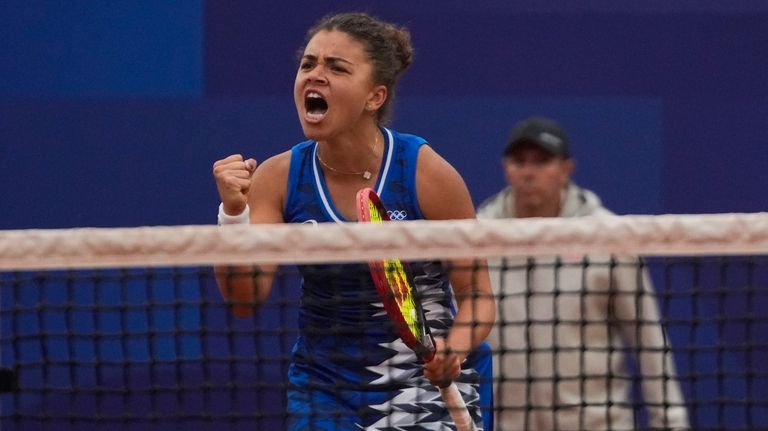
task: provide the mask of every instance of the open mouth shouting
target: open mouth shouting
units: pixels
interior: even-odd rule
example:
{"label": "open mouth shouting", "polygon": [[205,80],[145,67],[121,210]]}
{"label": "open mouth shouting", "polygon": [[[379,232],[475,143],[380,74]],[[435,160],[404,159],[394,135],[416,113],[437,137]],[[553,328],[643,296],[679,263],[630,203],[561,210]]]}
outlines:
{"label": "open mouth shouting", "polygon": [[319,93],[311,90],[305,93],[304,101],[305,115],[306,120],[311,123],[318,123],[324,119],[328,111],[328,105],[324,97]]}

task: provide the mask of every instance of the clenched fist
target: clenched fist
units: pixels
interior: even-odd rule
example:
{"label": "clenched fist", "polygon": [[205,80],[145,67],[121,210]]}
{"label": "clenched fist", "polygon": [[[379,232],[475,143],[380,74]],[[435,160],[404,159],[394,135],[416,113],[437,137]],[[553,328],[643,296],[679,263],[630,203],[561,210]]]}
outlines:
{"label": "clenched fist", "polygon": [[213,173],[221,200],[223,204],[224,212],[229,215],[237,215],[243,212],[247,203],[249,189],[252,175],[256,168],[257,164],[256,160],[251,159],[244,160],[242,155],[238,154],[234,154],[215,162],[213,166]]}

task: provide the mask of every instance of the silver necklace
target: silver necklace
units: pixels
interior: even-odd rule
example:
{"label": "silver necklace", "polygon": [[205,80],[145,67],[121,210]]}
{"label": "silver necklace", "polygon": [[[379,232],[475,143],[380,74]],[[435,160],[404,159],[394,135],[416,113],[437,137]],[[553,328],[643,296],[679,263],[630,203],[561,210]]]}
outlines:
{"label": "silver necklace", "polygon": [[[342,171],[332,167],[323,160],[320,155],[318,150],[316,154],[318,160],[323,166],[332,171],[339,174],[348,175],[362,175],[363,179],[368,180],[372,179],[372,174],[370,170],[356,171],[352,172]],[[377,146],[378,140],[378,133],[375,138],[374,147],[373,145],[372,150],[375,155],[375,150]]]}

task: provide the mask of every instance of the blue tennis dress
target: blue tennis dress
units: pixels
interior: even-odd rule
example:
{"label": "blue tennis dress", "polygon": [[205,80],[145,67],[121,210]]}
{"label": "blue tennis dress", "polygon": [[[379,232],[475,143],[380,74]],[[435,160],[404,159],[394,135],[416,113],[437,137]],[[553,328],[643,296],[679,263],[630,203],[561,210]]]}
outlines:
{"label": "blue tennis dress", "polygon": [[[299,336],[292,352],[288,394],[289,430],[438,430],[455,429],[438,391],[422,374],[422,367],[415,355],[396,335],[378,297],[366,264],[300,265],[303,280],[299,316]],[[384,155],[375,188],[393,220],[423,219],[414,190],[417,154],[425,139],[381,128],[385,138]],[[347,222],[331,201],[322,169],[318,166],[316,141],[305,141],[292,148],[287,199],[284,214],[286,222],[297,223]],[[436,336],[446,336],[453,318],[454,304],[447,273],[439,261],[411,263],[415,283],[432,333]],[[483,428],[478,407],[477,376],[472,361],[464,361],[461,377],[456,382],[479,430]]]}

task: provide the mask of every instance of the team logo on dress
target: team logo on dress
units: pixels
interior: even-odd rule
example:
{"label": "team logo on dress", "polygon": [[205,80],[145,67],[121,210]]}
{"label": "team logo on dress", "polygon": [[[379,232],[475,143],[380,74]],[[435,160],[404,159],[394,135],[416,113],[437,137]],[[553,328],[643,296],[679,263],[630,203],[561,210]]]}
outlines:
{"label": "team logo on dress", "polygon": [[388,210],[387,212],[390,219],[391,220],[406,220],[407,218],[407,212],[404,210]]}

